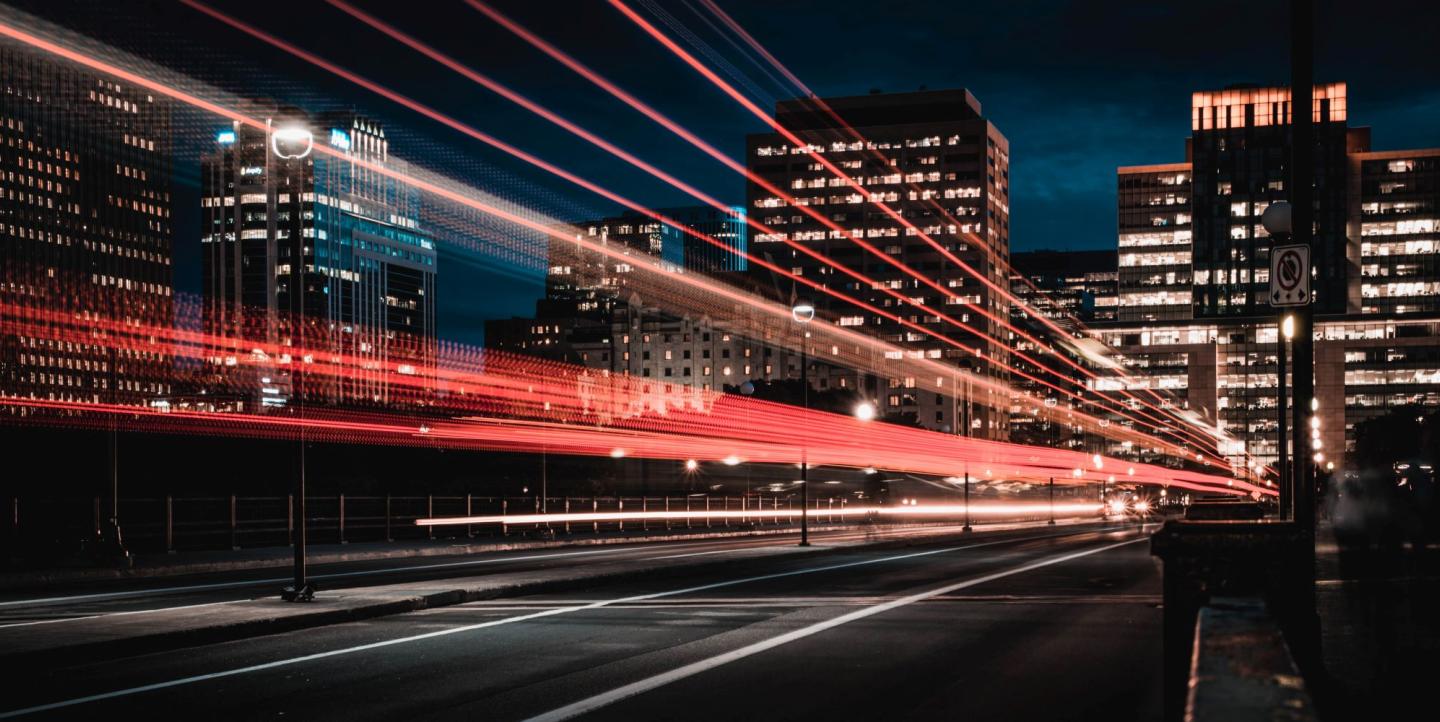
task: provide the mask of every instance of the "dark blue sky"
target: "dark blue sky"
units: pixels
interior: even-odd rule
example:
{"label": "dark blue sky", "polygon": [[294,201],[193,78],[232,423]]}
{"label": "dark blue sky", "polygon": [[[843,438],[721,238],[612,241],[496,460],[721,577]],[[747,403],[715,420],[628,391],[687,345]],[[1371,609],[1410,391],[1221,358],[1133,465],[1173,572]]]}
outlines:
{"label": "dark blue sky", "polygon": [[[1012,244],[1015,250],[1114,247],[1114,168],[1119,165],[1183,160],[1190,92],[1238,83],[1282,84],[1288,77],[1285,2],[958,1],[877,3],[852,0],[716,0],[798,76],[821,95],[966,87],[978,97],[991,120],[1010,138],[1012,155]],[[611,205],[231,30],[173,2],[96,2],[50,0],[20,3],[35,12],[230,90],[316,107],[351,105],[386,122],[394,152],[567,220],[613,210]],[[215,6],[653,207],[691,203],[691,199],[404,48],[321,2],[216,0]],[[516,39],[458,0],[357,1],[358,5],[618,143],[724,201],[741,201],[742,180]],[[1316,79],[1348,81],[1351,125],[1373,125],[1376,149],[1440,146],[1440,57],[1419,29],[1440,27],[1440,4],[1378,0],[1358,4],[1320,0]],[[600,0],[498,0],[493,4],[739,159],[746,134],[764,127]],[[441,268],[442,335],[476,341],[480,319],[527,312],[539,287],[533,270],[507,267],[488,258],[447,253]],[[695,0],[633,0],[642,15],[659,6],[746,76],[762,107],[787,94],[699,17]],[[177,246],[181,288],[194,256]]]}

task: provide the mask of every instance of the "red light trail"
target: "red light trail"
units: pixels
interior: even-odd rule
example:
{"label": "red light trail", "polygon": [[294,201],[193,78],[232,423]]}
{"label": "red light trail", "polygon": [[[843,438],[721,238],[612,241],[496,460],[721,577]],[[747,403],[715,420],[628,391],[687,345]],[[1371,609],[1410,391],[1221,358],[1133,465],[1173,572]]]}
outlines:
{"label": "red light trail", "polygon": [[[324,60],[251,26],[191,0],[181,0],[186,4],[208,15],[398,103],[511,154],[632,209],[677,227],[698,238],[731,252],[736,252],[731,247],[608,191],[464,124]],[[728,207],[686,185],[674,183],[672,178],[571,122],[483,75],[478,73],[379,20],[339,0],[331,0],[332,4],[369,25],[453,70],[571,132],[721,210],[729,212]],[[971,354],[978,355],[978,350],[934,331],[834,291],[825,286],[801,277],[793,277],[800,282],[823,293],[837,297]],[[1016,348],[1011,349],[1000,339],[984,333],[948,315],[926,307],[891,289],[880,287],[883,292],[906,304],[915,305],[951,324],[978,335],[1008,349],[1012,353],[1065,382],[1070,381],[1067,377]],[[1107,408],[1074,392],[1038,378],[1012,366],[991,358],[989,362],[1077,401],[1082,405],[1089,404],[1163,433],[1176,433],[1163,422],[1158,424],[1143,422],[1119,408]],[[822,215],[802,205],[802,210],[839,232],[852,236],[852,240],[877,257],[882,258],[948,296],[955,297],[954,293],[844,230]],[[873,280],[804,246],[787,240],[786,244],[873,288],[879,286]],[[795,200],[751,173],[718,151],[687,132],[683,135],[693,142],[700,142],[711,156],[725,159],[728,165],[789,200]],[[977,306],[969,306],[977,313],[1015,331],[1040,346],[1040,342],[1002,319]],[[794,276],[785,270],[747,254],[743,254],[752,262],[788,276]],[[1193,436],[1189,441],[1197,441],[1201,451],[1220,463],[1225,463],[1223,458],[1204,447],[1204,441]],[[747,218],[747,222],[763,232],[774,231]],[[1152,414],[1136,410],[1143,416],[1154,421],[1159,421]],[[664,123],[673,130],[679,126],[665,119]],[[1103,400],[1110,400],[1098,389],[1095,393]],[[489,10],[472,2],[482,12]],[[652,110],[648,114],[664,118]],[[1062,355],[1062,360],[1075,365]]]}
{"label": "red light trail", "polygon": [[[0,26],[0,33],[160,93],[232,120],[259,128],[263,127],[262,123],[218,104],[151,80],[7,26]],[[358,159],[346,158],[351,162],[383,175],[412,185],[455,203],[495,215],[510,222],[557,237],[565,237],[555,231],[524,217],[477,201],[463,194],[434,182],[403,176],[388,168]],[[788,309],[772,304],[762,305],[754,303],[753,298],[723,286],[692,277],[680,281],[732,301],[747,304],[785,320],[788,315]],[[886,348],[867,336],[831,329],[830,333],[877,348]],[[618,260],[628,260],[630,256],[597,245],[592,249]],[[340,156],[340,153],[318,145],[315,151]]]}
{"label": "red light trail", "polygon": [[[639,100],[612,82],[504,15],[479,0],[465,0],[474,8],[530,44],[705,153],[787,203],[833,230],[843,234],[873,256],[884,260],[949,297],[957,297],[955,293],[910,268],[857,236],[852,232],[841,228],[830,219],[812,209],[696,136],[663,114]],[[942,314],[890,289],[881,287],[882,291],[906,304],[922,308],[952,325],[967,330],[1003,347],[1035,366],[1067,382],[1068,377],[1002,341],[946,314]],[[422,52],[433,58],[444,58],[443,64],[454,69],[459,64],[368,15],[365,22],[415,48],[425,48]],[[787,238],[785,244],[872,287],[877,285],[871,280],[799,243],[795,243]],[[966,306],[983,317],[995,322],[1044,349],[1046,345],[1009,321],[987,311],[981,306]],[[1137,410],[1141,415],[1155,423],[1142,422],[1121,411],[1117,413],[1121,416],[1156,430],[1168,430],[1168,423],[1149,413]],[[1202,452],[1209,452],[1205,447],[1209,441],[1189,431],[1188,420],[1180,419],[1182,423],[1178,433],[1188,438],[1187,443],[1196,443]],[[1089,369],[1060,354],[1054,354],[1063,362],[1097,381],[1099,376]],[[1093,403],[1063,389],[1021,373],[1025,377],[1085,403]],[[1119,389],[1120,393],[1164,415],[1164,409],[1139,399],[1126,389]],[[958,227],[959,221],[936,202],[930,204]],[[979,247],[1008,270],[1009,266],[983,243],[979,243]],[[774,230],[747,217],[748,224],[764,233],[775,233]],[[735,27],[732,19],[720,12],[724,21]],[[777,63],[777,67],[788,77],[794,78],[788,71]],[[846,126],[855,138],[860,138],[859,133]],[[1212,459],[1224,461],[1217,454],[1209,453]],[[939,338],[939,334],[927,330],[928,335]],[[878,150],[871,152],[878,157],[882,157]],[[1013,374],[1017,370],[1006,365]],[[1096,390],[1096,394],[1105,394],[1103,390]],[[724,206],[712,204],[724,211]],[[331,4],[344,4],[335,0]],[[746,36],[753,46],[754,41]]]}
{"label": "red light trail", "polygon": [[[809,145],[781,125],[737,90],[630,8],[621,0],[609,0],[611,4],[635,24],[738,103],[796,146],[805,149],[806,154],[891,218],[911,231],[950,261],[988,288],[1020,307],[1029,308],[1028,304],[978,272],[882,201],[842,170],[825,158],[809,149]],[[1068,334],[1042,314],[1033,313],[1034,318],[1057,334],[1057,338],[1068,338]],[[1193,427],[1213,436],[1215,431],[1175,414],[1183,428]],[[994,318],[993,320],[1024,335],[1024,330],[1015,329],[1005,320]],[[1202,448],[1209,455],[1222,461],[1218,455]],[[1070,363],[1083,372],[1090,373],[1078,365]],[[1069,359],[1057,354],[1061,360],[1069,363]],[[1158,396],[1150,389],[1150,395],[1159,400]],[[1164,406],[1158,408],[1164,414]]]}
{"label": "red light trail", "polygon": [[[172,355],[212,363],[237,346],[249,352],[234,358],[234,365],[283,372],[301,365],[310,379],[305,388],[324,388],[327,380],[362,372],[404,391],[387,411],[350,411],[321,407],[302,418],[282,411],[249,413],[173,410],[94,402],[2,397],[0,404],[26,413],[9,415],[8,420],[76,426],[100,426],[117,416],[125,418],[127,430],[292,438],[303,429],[314,438],[339,442],[413,445],[655,459],[794,464],[804,455],[816,466],[873,467],[942,477],[968,473],[978,480],[999,479],[1035,483],[1054,477],[1060,484],[1092,484],[1108,465],[1125,484],[1159,485],[1222,493],[1270,492],[1247,482],[1069,451],[977,440],[685,387],[678,393],[651,392],[661,385],[626,375],[596,374],[593,369],[449,345],[436,366],[407,369],[408,363],[347,356],[302,345],[257,342],[99,318],[74,319],[68,326],[42,311],[0,304],[0,317],[22,334],[48,332],[55,338]],[[229,383],[242,388],[253,382],[233,375]],[[31,319],[10,318],[16,310],[28,312]]]}

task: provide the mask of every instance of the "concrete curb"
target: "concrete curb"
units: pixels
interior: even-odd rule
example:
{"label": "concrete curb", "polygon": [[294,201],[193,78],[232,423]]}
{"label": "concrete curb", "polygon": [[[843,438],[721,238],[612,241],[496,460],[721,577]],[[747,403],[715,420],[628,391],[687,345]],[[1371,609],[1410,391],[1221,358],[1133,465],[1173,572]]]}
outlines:
{"label": "concrete curb", "polygon": [[[171,630],[126,637],[94,640],[26,652],[0,651],[0,666],[20,664],[55,668],[78,660],[102,661],[296,631],[478,601],[525,595],[583,590],[599,584],[643,578],[647,580],[665,579],[752,562],[753,558],[740,559],[696,559],[687,563],[625,568],[585,575],[569,577],[495,584],[479,579],[469,586],[384,599],[384,587],[364,587],[356,604],[338,608],[316,607],[308,611],[267,616],[230,623]],[[797,547],[775,552],[774,556],[792,557],[807,554],[826,554],[856,547],[855,545]],[[1012,527],[985,533],[983,529],[965,538],[1016,536],[1040,528],[1051,528],[1042,521],[1034,526]],[[1112,524],[1088,521],[1056,524],[1074,533],[1115,528]],[[914,545],[916,538],[903,538],[863,544],[871,549]],[[282,604],[276,600],[257,600],[257,603]],[[291,604],[283,607],[288,613],[296,608]]]}

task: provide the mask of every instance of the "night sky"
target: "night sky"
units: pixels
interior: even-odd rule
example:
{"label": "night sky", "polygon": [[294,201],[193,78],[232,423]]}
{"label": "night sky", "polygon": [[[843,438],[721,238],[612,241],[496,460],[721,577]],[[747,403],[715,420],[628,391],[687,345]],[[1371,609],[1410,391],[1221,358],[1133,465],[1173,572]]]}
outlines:
{"label": "night sky", "polygon": [[[1289,75],[1285,2],[934,2],[826,0],[716,1],[818,94],[829,95],[966,87],[1012,144],[1012,249],[1098,249],[1115,245],[1115,166],[1183,160],[1191,91],[1239,83],[1284,84]],[[387,124],[393,153],[569,221],[616,210],[609,203],[524,167],[518,162],[172,2],[46,2],[18,2],[28,10],[228,90],[284,100],[313,109],[350,105]],[[215,1],[212,5],[655,208],[696,202],[386,38],[322,2]],[[371,1],[356,4],[727,202],[743,201],[743,180],[507,33],[459,0]],[[1350,125],[1372,125],[1375,149],[1440,146],[1440,60],[1428,35],[1440,24],[1440,4],[1388,1],[1346,3],[1320,1],[1316,80],[1349,82]],[[493,5],[738,159],[747,134],[765,127],[600,0],[496,0]],[[441,336],[478,342],[480,319],[528,313],[540,289],[536,269],[511,267],[470,253],[447,251],[440,266]],[[701,18],[697,0],[633,0],[630,5],[675,37],[654,7],[681,24],[745,80],[736,82],[764,108],[792,93]],[[177,287],[198,291],[197,215],[177,211]],[[194,193],[195,168],[177,168],[181,197]]]}

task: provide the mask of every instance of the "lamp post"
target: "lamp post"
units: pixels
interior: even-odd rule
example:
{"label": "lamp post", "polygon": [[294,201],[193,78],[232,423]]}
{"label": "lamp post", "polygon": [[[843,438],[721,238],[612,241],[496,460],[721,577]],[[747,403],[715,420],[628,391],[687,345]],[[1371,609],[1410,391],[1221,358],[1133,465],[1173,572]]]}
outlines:
{"label": "lamp post", "polygon": [[[741,394],[748,398],[754,394],[755,388],[753,382],[748,379],[740,385],[739,390]],[[746,465],[745,476],[746,483],[745,488],[745,498],[747,498],[751,492],[751,476],[750,465]],[[750,419],[750,405],[747,400],[745,407],[745,416],[747,429],[749,427]]]}
{"label": "lamp post", "polygon": [[1293,317],[1287,315],[1282,321],[1278,355],[1278,443],[1280,486],[1280,518],[1293,518],[1294,489],[1293,484],[1294,477],[1289,461],[1287,434],[1287,421],[1286,362],[1288,345],[1294,335],[1294,324]]}
{"label": "lamp post", "polygon": [[[1313,247],[1314,191],[1313,70],[1314,0],[1291,0],[1291,154],[1288,187],[1292,208],[1291,243]],[[1313,295],[1295,310],[1295,335],[1292,371],[1293,380],[1292,427],[1297,435],[1305,426],[1305,416],[1309,413],[1314,394],[1313,361]],[[1293,514],[1303,531],[1314,534],[1314,488],[1311,464],[1300,462],[1298,442],[1292,472]],[[1310,256],[1319,278],[1325,279],[1324,255],[1311,252]]]}
{"label": "lamp post", "polygon": [[[798,299],[792,307],[792,317],[800,327],[801,354],[802,416],[808,416],[808,345],[806,325],[813,320],[815,313],[814,303],[806,299]],[[801,477],[800,481],[802,502],[801,517],[801,539],[799,546],[809,546],[808,535],[808,447],[802,442],[801,453]]]}
{"label": "lamp post", "polygon": [[1049,494],[1049,516],[1048,525],[1055,526],[1054,507],[1054,478],[1053,476],[1049,478],[1048,488]]}
{"label": "lamp post", "polygon": [[965,516],[964,525],[962,529],[963,534],[972,532],[970,512],[970,476],[967,470],[964,475],[964,508]]}
{"label": "lamp post", "polygon": [[110,478],[109,517],[101,536],[108,537],[109,550],[118,560],[128,560],[129,552],[125,549],[121,532],[119,516],[118,443],[118,433],[119,419],[116,409],[118,405],[118,391],[117,350],[113,340],[108,349],[108,378],[107,382],[111,409],[108,439],[108,455]]}
{"label": "lamp post", "polygon": [[[306,247],[303,234],[294,233],[290,240],[290,271],[286,279],[288,296],[288,321],[290,325],[292,398],[295,402],[295,414],[299,427],[295,477],[295,537],[292,585],[281,590],[282,599],[291,602],[308,602],[314,599],[315,588],[308,578],[307,562],[306,453],[307,438],[304,405],[307,392],[305,374],[306,354],[308,347],[305,299],[308,290],[306,274]],[[313,147],[313,135],[308,129],[297,126],[276,128],[271,134],[270,144],[274,157],[271,163],[291,165],[310,154]]]}
{"label": "lamp post", "polygon": [[[1281,518],[1293,518],[1294,490],[1293,482],[1294,478],[1287,461],[1287,396],[1286,389],[1287,343],[1293,339],[1296,331],[1296,317],[1292,314],[1284,314],[1280,320],[1277,342],[1278,385],[1277,390],[1278,416],[1278,427],[1279,513]],[[1269,205],[1262,215],[1262,225],[1275,241],[1274,245],[1289,242],[1293,228],[1293,214],[1291,204],[1281,201]],[[1297,362],[1297,393],[1299,381],[1299,366]]]}

